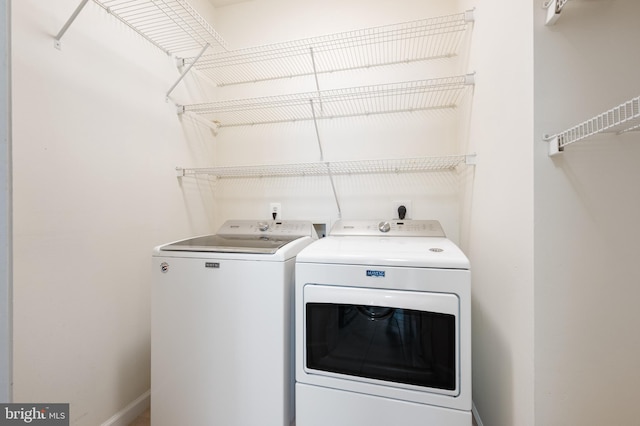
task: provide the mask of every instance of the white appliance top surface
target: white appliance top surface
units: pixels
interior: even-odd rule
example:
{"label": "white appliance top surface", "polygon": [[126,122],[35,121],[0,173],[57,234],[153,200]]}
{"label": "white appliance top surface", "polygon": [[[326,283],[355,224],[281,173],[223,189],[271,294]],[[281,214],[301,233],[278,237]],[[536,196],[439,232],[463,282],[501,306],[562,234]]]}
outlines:
{"label": "white appliance top surface", "polygon": [[159,247],[158,251],[233,253],[266,254],[274,254],[287,245],[304,237],[318,238],[311,222],[301,221],[264,221],[242,220],[232,220],[224,223],[216,234],[199,236],[170,243]]}
{"label": "white appliance top surface", "polygon": [[[373,222],[368,225],[358,225],[354,231],[355,235],[348,235],[343,224],[337,223],[339,232],[334,233],[335,225],[328,237],[319,240],[308,246],[299,253],[296,259],[297,263],[316,263],[366,265],[414,267],[457,269],[470,269],[469,261],[462,251],[451,241],[445,237],[439,224],[417,223],[410,222],[438,222],[434,221],[394,221],[406,223],[410,226],[395,224],[396,228],[395,234],[390,230],[386,232],[382,232],[377,229],[378,222]],[[434,234],[443,236],[424,236],[424,234]],[[410,236],[402,236],[401,232],[407,232]],[[362,229],[369,229],[366,234]]]}

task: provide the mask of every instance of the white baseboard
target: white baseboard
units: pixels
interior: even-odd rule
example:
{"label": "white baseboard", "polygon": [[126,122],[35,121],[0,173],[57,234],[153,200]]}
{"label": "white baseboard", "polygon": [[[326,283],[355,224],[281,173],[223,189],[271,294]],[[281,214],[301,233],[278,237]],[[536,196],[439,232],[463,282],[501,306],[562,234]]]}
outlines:
{"label": "white baseboard", "polygon": [[475,405],[476,404],[472,402],[472,414],[474,418],[475,422],[477,426],[484,426],[477,409]]}
{"label": "white baseboard", "polygon": [[150,406],[150,389],[145,392],[121,410],[119,411],[101,425],[102,426],[127,426]]}

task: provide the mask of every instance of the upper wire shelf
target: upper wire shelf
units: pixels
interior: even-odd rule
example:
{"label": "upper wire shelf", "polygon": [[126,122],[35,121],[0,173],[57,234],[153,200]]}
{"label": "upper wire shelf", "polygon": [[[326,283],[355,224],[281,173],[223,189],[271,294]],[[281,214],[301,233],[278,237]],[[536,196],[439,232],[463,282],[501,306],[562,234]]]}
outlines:
{"label": "upper wire shelf", "polygon": [[545,138],[549,143],[549,155],[556,155],[563,151],[566,146],[579,141],[601,133],[615,133],[619,134],[640,129],[640,97],[636,97],[614,108],[600,114],[592,118],[555,135]]}
{"label": "upper wire shelf", "polygon": [[397,159],[338,161],[333,162],[329,161],[319,162],[270,165],[228,166],[201,168],[176,168],[179,177],[204,175],[213,176],[219,179],[232,178],[283,177],[338,175],[359,174],[411,173],[452,170],[463,164],[475,165],[475,154],[455,155],[436,157],[420,157]]}
{"label": "upper wire shelf", "polygon": [[197,11],[184,0],[93,0],[95,2],[146,39],[168,54],[193,54],[193,50],[199,50],[208,45],[221,48],[227,50],[226,42]]}
{"label": "upper wire shelf", "polygon": [[396,112],[408,112],[432,109],[453,108],[457,105],[465,88],[474,83],[474,74],[460,76],[340,89],[239,100],[234,100],[178,106],[179,113],[190,113],[199,115],[213,125],[223,127],[262,124],[368,115]]}
{"label": "upper wire shelf", "polygon": [[[184,0],[92,0],[97,4],[161,50],[168,54],[192,55],[198,51],[202,52],[210,46],[228,51],[226,42],[200,14]],[[60,40],[85,6],[89,0],[82,0],[67,22],[55,37],[54,44],[56,48],[61,49]]]}
{"label": "upper wire shelf", "polygon": [[473,20],[473,11],[468,11],[463,13],[382,26],[287,42],[205,55],[200,58],[185,58],[184,63],[189,64],[194,63],[194,67],[220,86],[317,74],[431,59],[451,57],[457,54],[463,34]]}

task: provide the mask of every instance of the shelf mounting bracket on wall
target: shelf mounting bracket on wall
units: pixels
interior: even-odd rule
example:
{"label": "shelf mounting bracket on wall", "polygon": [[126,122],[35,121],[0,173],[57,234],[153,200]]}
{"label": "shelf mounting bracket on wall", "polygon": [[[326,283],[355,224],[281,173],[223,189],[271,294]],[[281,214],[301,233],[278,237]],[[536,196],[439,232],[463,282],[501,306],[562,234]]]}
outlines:
{"label": "shelf mounting bracket on wall", "polygon": [[196,57],[194,62],[190,63],[182,73],[175,83],[169,89],[166,94],[166,101],[168,101],[171,93],[184,78],[189,72],[193,66],[200,58],[204,53],[210,45],[209,43],[205,43],[205,44],[200,51]]}
{"label": "shelf mounting bracket on wall", "polygon": [[82,0],[71,16],[67,21],[62,28],[54,38],[54,47],[59,50],[61,50],[61,40],[64,35],[68,29],[72,24],[88,2],[88,0]]}
{"label": "shelf mounting bracket on wall", "polygon": [[546,24],[547,26],[554,25],[559,18],[562,10],[566,4],[567,0],[546,0],[543,4],[543,8],[547,9]]}

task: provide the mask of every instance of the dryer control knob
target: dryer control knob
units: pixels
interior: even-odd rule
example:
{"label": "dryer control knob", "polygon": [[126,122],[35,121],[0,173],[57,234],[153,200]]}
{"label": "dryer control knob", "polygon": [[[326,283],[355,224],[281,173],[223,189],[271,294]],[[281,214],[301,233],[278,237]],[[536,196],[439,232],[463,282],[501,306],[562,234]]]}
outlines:
{"label": "dryer control knob", "polygon": [[258,229],[261,231],[267,231],[269,228],[269,224],[265,222],[259,222],[258,225]]}
{"label": "dryer control knob", "polygon": [[389,232],[389,231],[391,227],[389,223],[390,222],[380,222],[378,225],[379,230],[384,233]]}

